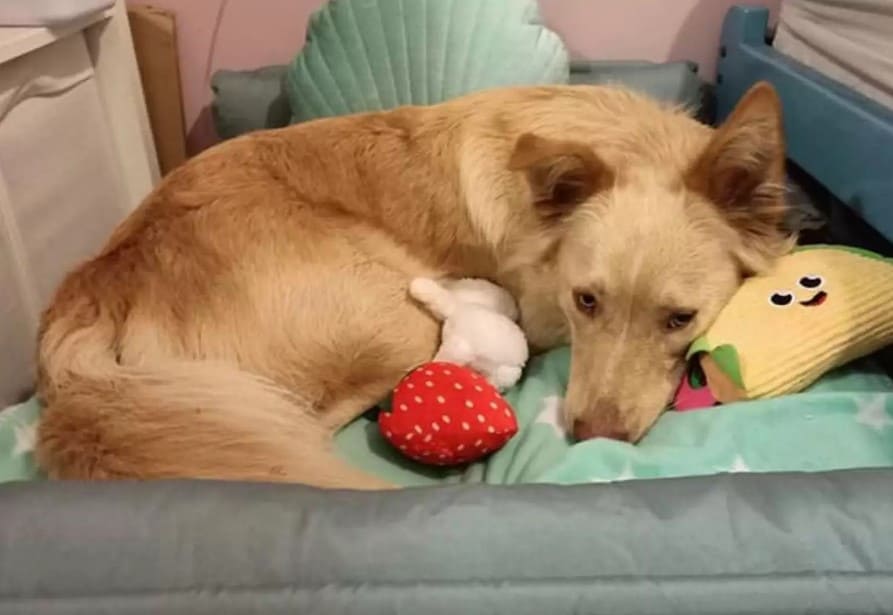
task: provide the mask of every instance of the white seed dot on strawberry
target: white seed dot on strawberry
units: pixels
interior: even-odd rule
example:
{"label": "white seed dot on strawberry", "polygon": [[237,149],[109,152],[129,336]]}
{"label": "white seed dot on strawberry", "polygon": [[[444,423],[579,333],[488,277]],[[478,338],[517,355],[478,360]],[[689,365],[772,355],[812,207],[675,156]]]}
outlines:
{"label": "white seed dot on strawberry", "polygon": [[405,404],[401,404],[400,403],[399,408],[402,411],[406,411],[408,410],[408,406]]}
{"label": "white seed dot on strawberry", "polygon": [[419,434],[423,433],[422,432],[422,428],[419,425],[415,425],[414,428],[415,431]]}
{"label": "white seed dot on strawberry", "polygon": [[422,403],[423,400],[422,397],[418,396],[414,396],[414,398],[413,398],[416,403]]}
{"label": "white seed dot on strawberry", "polygon": [[412,439],[413,438],[415,434],[413,433],[409,433],[405,435],[405,439],[408,441]]}
{"label": "white seed dot on strawberry", "polygon": [[475,385],[475,390],[479,392],[483,392],[483,388],[479,385]]}
{"label": "white seed dot on strawberry", "polygon": [[405,451],[407,450],[407,447],[404,445],[400,445],[399,448],[400,450]]}
{"label": "white seed dot on strawberry", "polygon": [[477,420],[481,423],[483,423],[485,422],[485,418],[482,414],[478,414],[477,416]]}
{"label": "white seed dot on strawberry", "polygon": [[432,374],[434,373],[430,370],[425,370],[425,375],[430,376],[434,375]]}
{"label": "white seed dot on strawberry", "polygon": [[392,433],[391,431],[387,431],[386,433],[386,437],[391,438],[393,434]]}
{"label": "white seed dot on strawberry", "polygon": [[493,426],[489,426],[488,429],[488,433],[495,433],[495,430]]}
{"label": "white seed dot on strawberry", "polygon": [[466,400],[465,402],[465,406],[468,408],[473,408],[474,406],[474,405],[473,401],[470,400]]}
{"label": "white seed dot on strawberry", "polygon": [[451,421],[450,417],[447,415],[442,415],[442,417],[441,418],[444,423],[449,424]]}
{"label": "white seed dot on strawberry", "polygon": [[477,447],[481,447],[482,443],[483,443],[481,439],[479,439],[475,441],[474,446]]}
{"label": "white seed dot on strawberry", "polygon": [[425,436],[424,441],[426,443],[430,442],[432,440],[432,436],[431,434],[427,434],[429,435]]}
{"label": "white seed dot on strawberry", "polygon": [[462,422],[461,425],[463,429],[467,431],[470,430],[470,425],[466,422]]}
{"label": "white seed dot on strawberry", "polygon": [[443,404],[445,403],[445,399],[443,396],[439,395],[436,398],[437,402],[441,404]]}
{"label": "white seed dot on strawberry", "polygon": [[438,423],[434,422],[432,424],[432,429],[435,431],[439,431],[440,429],[440,427]]}
{"label": "white seed dot on strawberry", "polygon": [[463,444],[459,444],[456,450],[459,452],[461,452],[465,448]]}
{"label": "white seed dot on strawberry", "polygon": [[452,375],[452,371],[448,369],[444,369],[443,372],[446,375]]}
{"label": "white seed dot on strawberry", "polygon": [[463,388],[461,384],[461,383],[458,383],[458,382],[453,385],[456,390],[462,390]]}
{"label": "white seed dot on strawberry", "polygon": [[495,410],[495,409],[499,408],[498,407],[496,403],[491,401],[489,404],[490,407]]}
{"label": "white seed dot on strawberry", "polygon": [[433,381],[429,381],[431,380],[425,382],[425,383],[428,388],[433,388],[434,386],[434,385]]}
{"label": "white seed dot on strawberry", "polygon": [[508,417],[512,416],[511,415],[511,413],[509,409],[507,408],[504,409],[504,414]]}
{"label": "white seed dot on strawberry", "polygon": [[410,389],[413,389],[415,385],[412,383],[410,382],[406,384],[406,387]]}

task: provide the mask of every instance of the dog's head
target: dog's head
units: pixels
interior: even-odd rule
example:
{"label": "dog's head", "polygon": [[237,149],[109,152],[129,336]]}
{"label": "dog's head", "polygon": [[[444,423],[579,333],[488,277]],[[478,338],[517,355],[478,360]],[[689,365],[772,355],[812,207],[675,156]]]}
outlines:
{"label": "dog's head", "polygon": [[536,209],[546,224],[560,225],[561,233],[556,250],[560,303],[568,321],[572,343],[572,364],[565,406],[567,425],[577,439],[604,437],[633,441],[640,439],[666,406],[681,378],[687,346],[708,327],[745,277],[765,267],[788,249],[791,240],[783,231],[784,148],[778,97],[769,85],[757,85],[742,99],[732,116],[692,155],[681,152],[677,165],[631,161],[627,164],[607,164],[592,145],[525,134],[516,144],[510,167],[525,174]]}

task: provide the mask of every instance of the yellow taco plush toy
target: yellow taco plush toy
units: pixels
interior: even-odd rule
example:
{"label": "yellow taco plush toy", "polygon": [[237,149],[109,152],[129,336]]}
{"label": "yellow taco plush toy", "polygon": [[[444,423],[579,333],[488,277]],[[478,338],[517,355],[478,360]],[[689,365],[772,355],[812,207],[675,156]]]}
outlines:
{"label": "yellow taco plush toy", "polygon": [[740,400],[772,397],[801,391],[831,369],[881,349],[893,341],[893,261],[873,252],[842,246],[819,245],[801,247],[781,258],[770,273],[747,279],[706,333],[696,340],[688,350],[689,368],[673,402],[677,410],[687,410]]}

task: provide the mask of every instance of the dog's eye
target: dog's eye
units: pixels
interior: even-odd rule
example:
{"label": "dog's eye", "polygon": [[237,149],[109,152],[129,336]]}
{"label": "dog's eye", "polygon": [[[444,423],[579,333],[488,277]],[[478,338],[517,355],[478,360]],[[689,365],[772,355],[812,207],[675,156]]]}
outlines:
{"label": "dog's eye", "polygon": [[798,282],[801,287],[812,290],[817,289],[822,286],[824,281],[821,276],[808,275],[800,278]]}
{"label": "dog's eye", "polygon": [[794,297],[793,293],[786,291],[777,291],[770,296],[769,300],[772,305],[778,307],[785,307],[790,305],[794,302]]}
{"label": "dog's eye", "polygon": [[689,325],[694,319],[697,313],[692,311],[693,312],[679,312],[671,314],[667,321],[666,326],[668,330],[676,330],[681,329]]}
{"label": "dog's eye", "polygon": [[597,299],[594,294],[584,291],[574,291],[574,301],[577,308],[579,310],[585,314],[589,315],[593,314],[598,304]]}

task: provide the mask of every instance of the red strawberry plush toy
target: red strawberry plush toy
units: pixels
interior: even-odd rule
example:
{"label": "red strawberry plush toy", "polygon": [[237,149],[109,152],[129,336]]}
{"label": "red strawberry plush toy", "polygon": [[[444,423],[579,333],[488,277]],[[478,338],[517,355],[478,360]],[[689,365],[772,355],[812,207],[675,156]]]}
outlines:
{"label": "red strawberry plush toy", "polygon": [[381,432],[385,438],[405,455],[422,463],[445,466],[472,462],[499,449],[516,434],[518,427],[515,415],[508,403],[486,379],[469,368],[450,363],[431,362],[417,368],[404,377],[394,390],[390,412],[381,412],[378,419]]}

